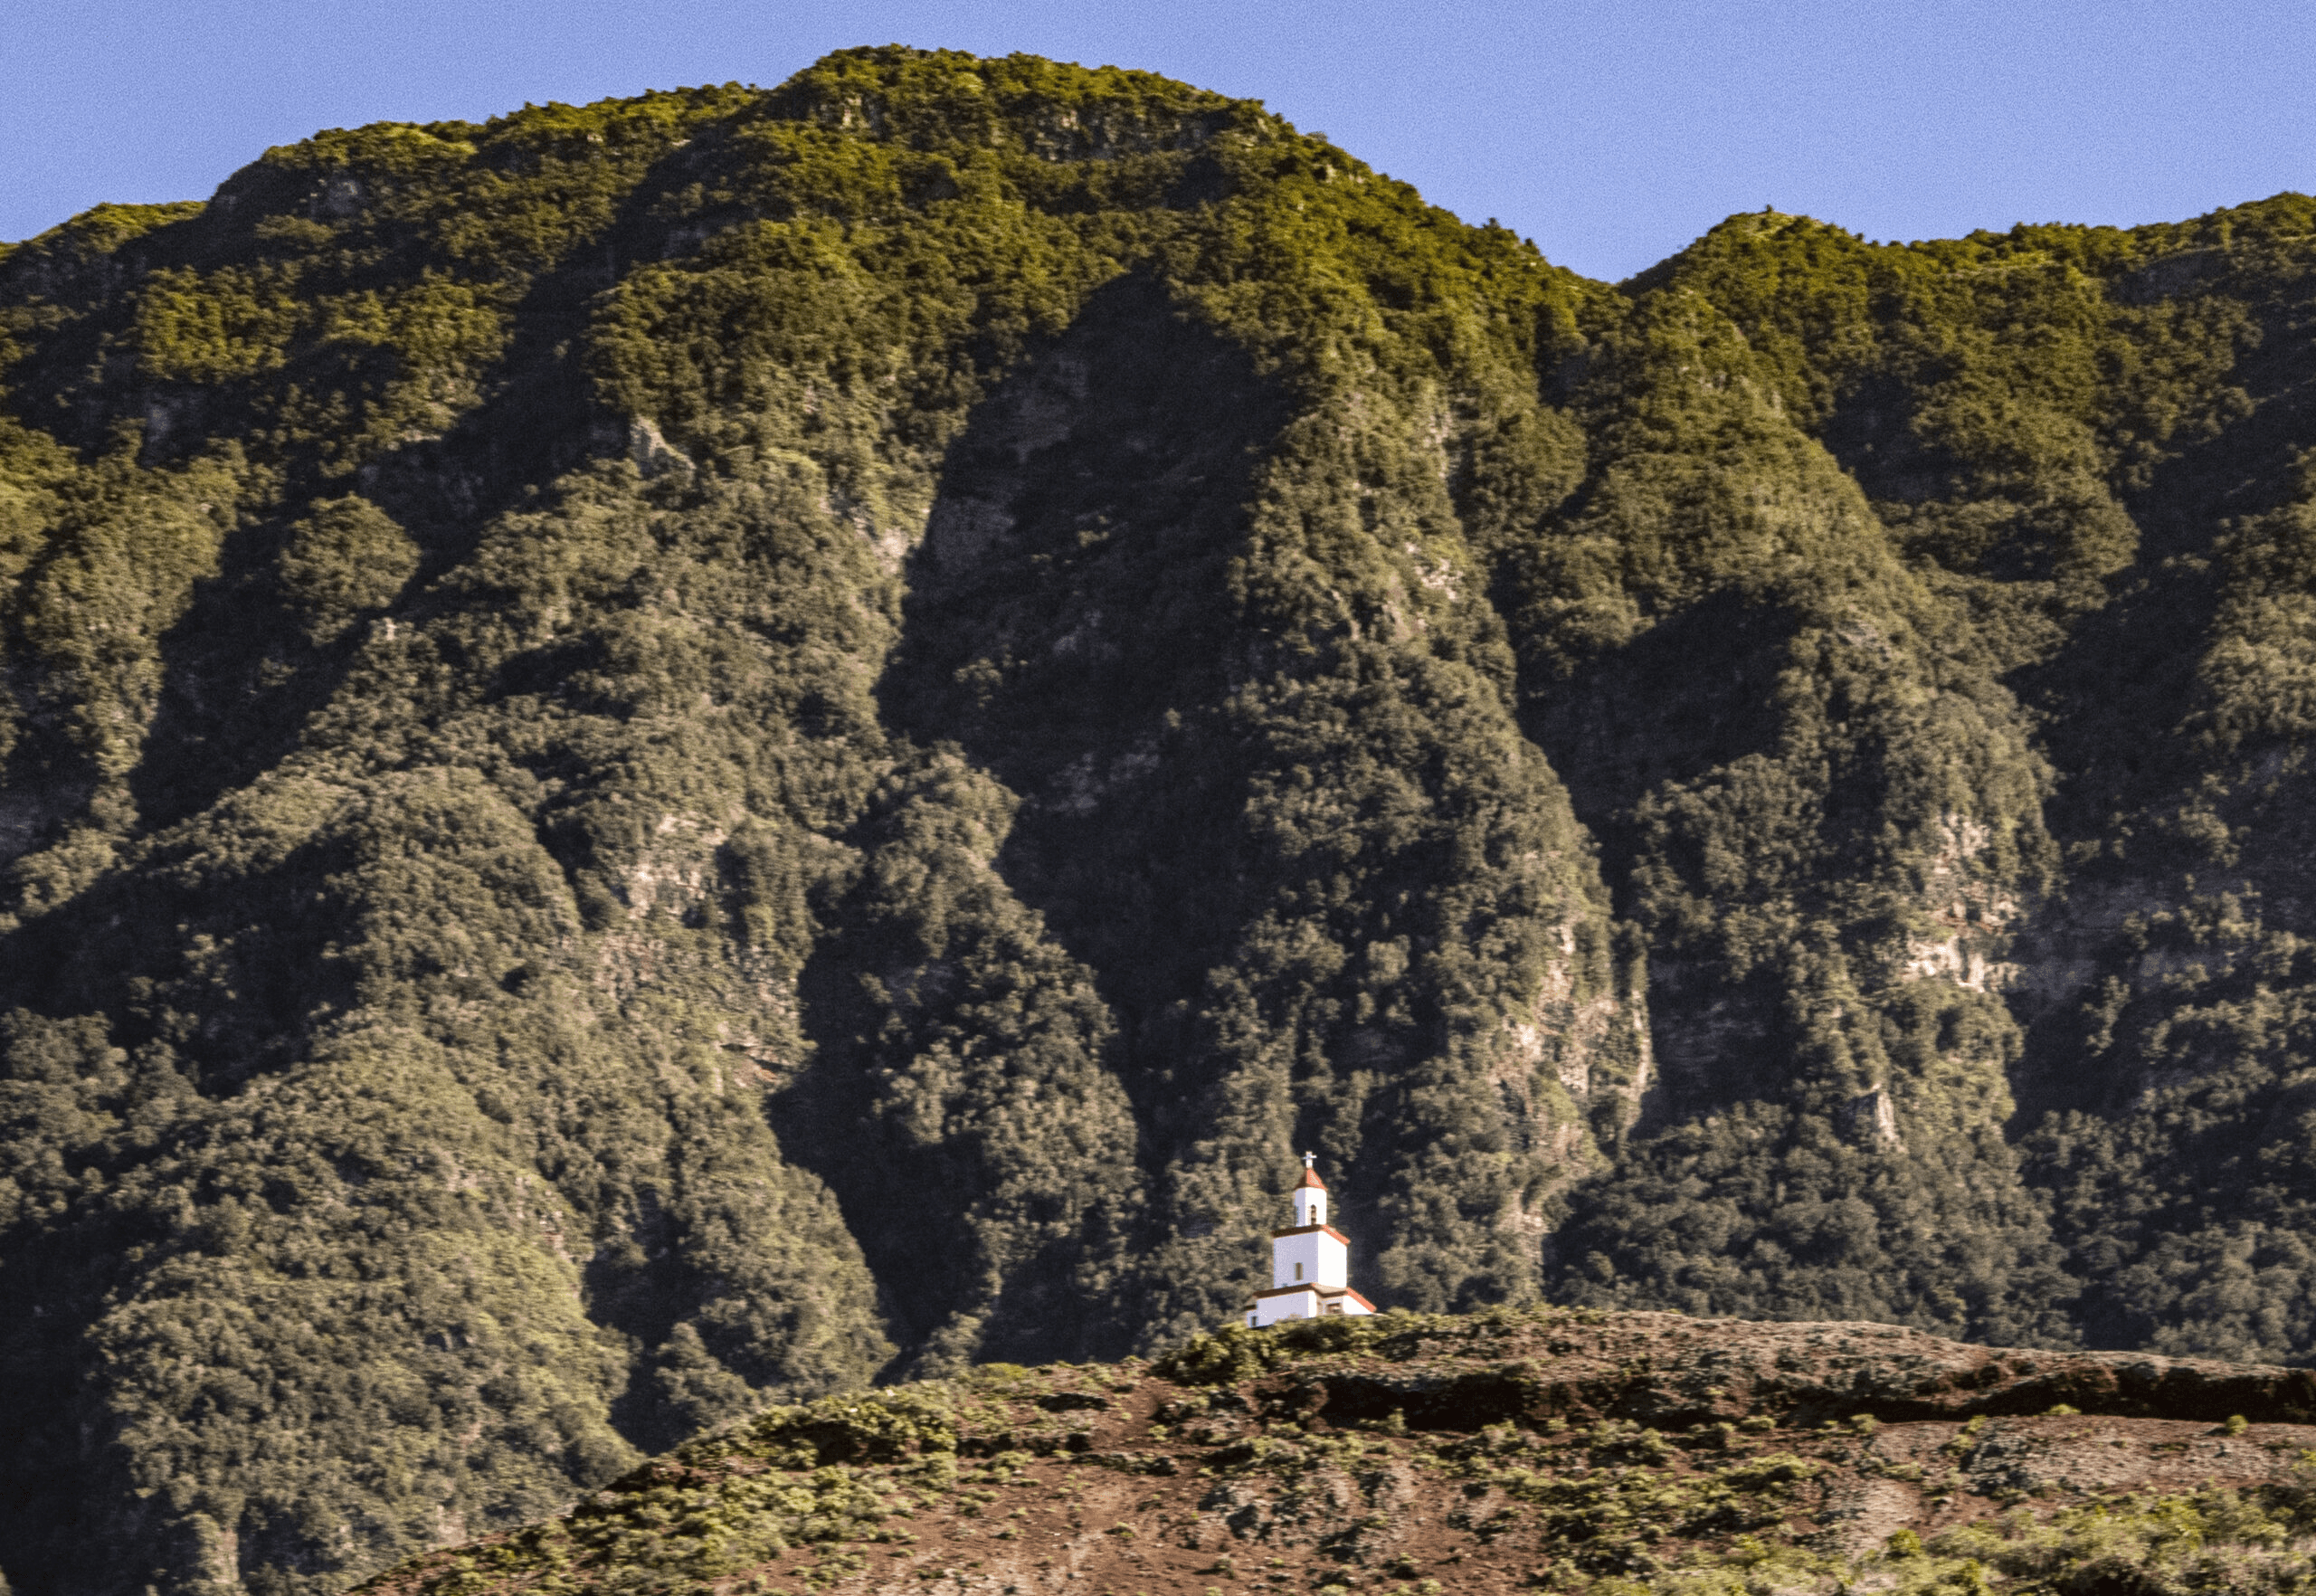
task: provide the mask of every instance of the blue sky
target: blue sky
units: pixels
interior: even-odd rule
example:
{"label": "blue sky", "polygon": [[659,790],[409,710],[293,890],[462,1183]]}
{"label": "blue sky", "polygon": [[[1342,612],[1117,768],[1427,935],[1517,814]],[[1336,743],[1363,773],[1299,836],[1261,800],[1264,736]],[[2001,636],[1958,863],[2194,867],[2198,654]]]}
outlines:
{"label": "blue sky", "polygon": [[0,13],[0,240],[26,237],[96,202],[198,198],[268,146],[372,119],[485,119],[529,100],[584,101],[650,88],[734,80],[770,85],[833,47],[892,42],[1144,67],[1267,103],[1475,222],[1497,216],[1564,265],[1619,279],[1672,252],[1727,214],[1774,204],[1884,239],[1943,236],[2022,221],[2126,223],[2176,219],[2288,189],[2316,190],[2316,5],[2205,0],[2200,4],[1825,0],[1526,0],[1448,5],[1188,0],[1168,5],[674,0],[10,0]]}

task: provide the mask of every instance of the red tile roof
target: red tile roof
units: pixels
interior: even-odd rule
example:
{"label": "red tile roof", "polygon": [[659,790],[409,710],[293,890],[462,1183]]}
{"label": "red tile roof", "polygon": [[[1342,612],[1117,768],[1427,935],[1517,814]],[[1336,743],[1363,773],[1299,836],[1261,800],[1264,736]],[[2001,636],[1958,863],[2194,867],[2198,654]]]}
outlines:
{"label": "red tile roof", "polygon": [[1311,1292],[1324,1298],[1348,1297],[1356,1301],[1372,1313],[1378,1312],[1373,1304],[1356,1289],[1344,1286],[1328,1286],[1312,1282],[1304,1282],[1257,1291],[1249,1300],[1248,1306],[1264,1298],[1280,1296]]}

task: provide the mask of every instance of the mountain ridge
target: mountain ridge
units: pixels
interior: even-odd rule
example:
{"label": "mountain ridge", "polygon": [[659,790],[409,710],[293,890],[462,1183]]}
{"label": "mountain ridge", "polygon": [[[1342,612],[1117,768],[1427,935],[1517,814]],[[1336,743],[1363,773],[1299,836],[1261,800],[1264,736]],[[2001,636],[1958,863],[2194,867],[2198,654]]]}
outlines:
{"label": "mountain ridge", "polygon": [[1501,1308],[1466,1317],[1407,1315],[1221,1329],[1148,1361],[1039,1368],[990,1364],[954,1378],[769,1410],[618,1479],[554,1522],[417,1559],[360,1587],[372,1593],[621,1589],[656,1578],[737,1590],[948,1591],[1256,1588],[1700,1592],[1753,1589],[2288,1590],[2302,1580],[2316,1383],[2308,1372],[2145,1356],[1974,1347],[1878,1324],[1699,1322],[1671,1314]]}
{"label": "mountain ridge", "polygon": [[2316,1336],[2300,1107],[2308,1015],[2309,273],[2316,202],[2296,195],[2154,229],[2036,228],[1900,247],[1779,214],[1740,215],[1622,289],[1575,278],[1501,228],[1472,228],[1263,109],[1142,74],[895,49],[840,52],[775,90],[701,89],[468,123],[339,130],[266,154],[202,206],[105,207],[0,254],[0,836],[6,1114],[0,1369],[11,1424],[0,1568],[23,1591],[317,1591],[482,1527],[528,1522],[705,1427],[863,1382],[1156,1349],[1233,1315],[1296,1152],[1320,1152],[1369,1297],[1435,1313],[1528,1302],[1899,1323],[1974,1338],[2297,1361]]}

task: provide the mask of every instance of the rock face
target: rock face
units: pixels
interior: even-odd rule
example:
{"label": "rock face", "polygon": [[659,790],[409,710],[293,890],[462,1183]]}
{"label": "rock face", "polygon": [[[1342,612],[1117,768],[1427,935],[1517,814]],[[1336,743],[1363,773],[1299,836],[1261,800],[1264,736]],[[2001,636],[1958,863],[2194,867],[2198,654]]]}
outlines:
{"label": "rock face", "polygon": [[202,204],[103,207],[0,252],[0,1572],[32,1596],[319,1596],[432,1544],[535,1519],[705,1428],[872,1382],[1152,1352],[1235,1312],[1301,1150],[1319,1152],[1370,1299],[1424,1314],[1528,1303],[1893,1325],[1984,1342],[2297,1363],[2316,1354],[2316,202],[2291,194],[2174,226],[2036,229],[1889,247],[1793,215],[1740,215],[1628,284],[1586,282],[1501,227],[1472,227],[1264,108],[1143,73],[893,47],[839,52],[771,90],[731,85],[463,122],[342,128],[264,153]]}
{"label": "rock face", "polygon": [[1340,1373],[1315,1365],[1289,1405],[1345,1423],[1377,1420],[1398,1410],[1419,1426],[1469,1429],[1486,1423],[1612,1419],[1676,1430],[1768,1415],[1782,1428],[1807,1429],[1860,1415],[1890,1421],[2043,1414],[2063,1405],[2105,1416],[2221,1422],[2233,1416],[2266,1423],[2316,1424],[2316,1371],[2124,1354],[1987,1348],[1872,1323],[1745,1323],[1643,1313],[1609,1315],[1500,1339],[1513,1356],[1484,1373],[1441,1376],[1422,1368],[1419,1341],[1407,1368],[1386,1374]]}
{"label": "rock face", "polygon": [[1459,1319],[1402,1315],[1204,1336],[1153,1363],[981,1371],[956,1380],[775,1411],[621,1479],[560,1522],[422,1560],[364,1587],[376,1596],[517,1591],[544,1578],[566,1590],[622,1590],[654,1576],[732,1581],[726,1588],[989,1592],[1183,1587],[1294,1588],[1692,1590],[1718,1575],[1776,1580],[1779,1587],[2027,1588],[2064,1569],[2084,1589],[2159,1589],[2181,1575],[2210,1591],[2287,1591],[2316,1563],[2273,1543],[2316,1522],[2304,1458],[2316,1440],[2316,1387],[2307,1371],[1979,1347],[1877,1325],[1746,1323],[1545,1309]]}

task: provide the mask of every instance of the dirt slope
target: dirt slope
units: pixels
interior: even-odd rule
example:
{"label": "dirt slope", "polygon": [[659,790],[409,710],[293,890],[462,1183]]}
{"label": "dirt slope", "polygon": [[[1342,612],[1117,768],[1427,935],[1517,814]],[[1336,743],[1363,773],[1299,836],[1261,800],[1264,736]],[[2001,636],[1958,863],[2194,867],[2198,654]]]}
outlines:
{"label": "dirt slope", "polygon": [[2062,1354],[1973,1346],[1875,1324],[1766,1324],[1541,1309],[1456,1318],[1401,1315],[1203,1336],[1153,1363],[980,1368],[970,1376],[773,1411],[636,1471],[550,1524],[417,1561],[363,1588],[377,1596],[514,1591],[1207,1592],[1344,1587],[1407,1591],[1831,1589],[1863,1576],[1878,1588],[1926,1589],[1946,1581],[2013,1590],[2284,1589],[2311,1572],[2292,1546],[2310,1527],[2303,1460],[2316,1455],[2316,1382],[2307,1371],[2107,1354]]}

